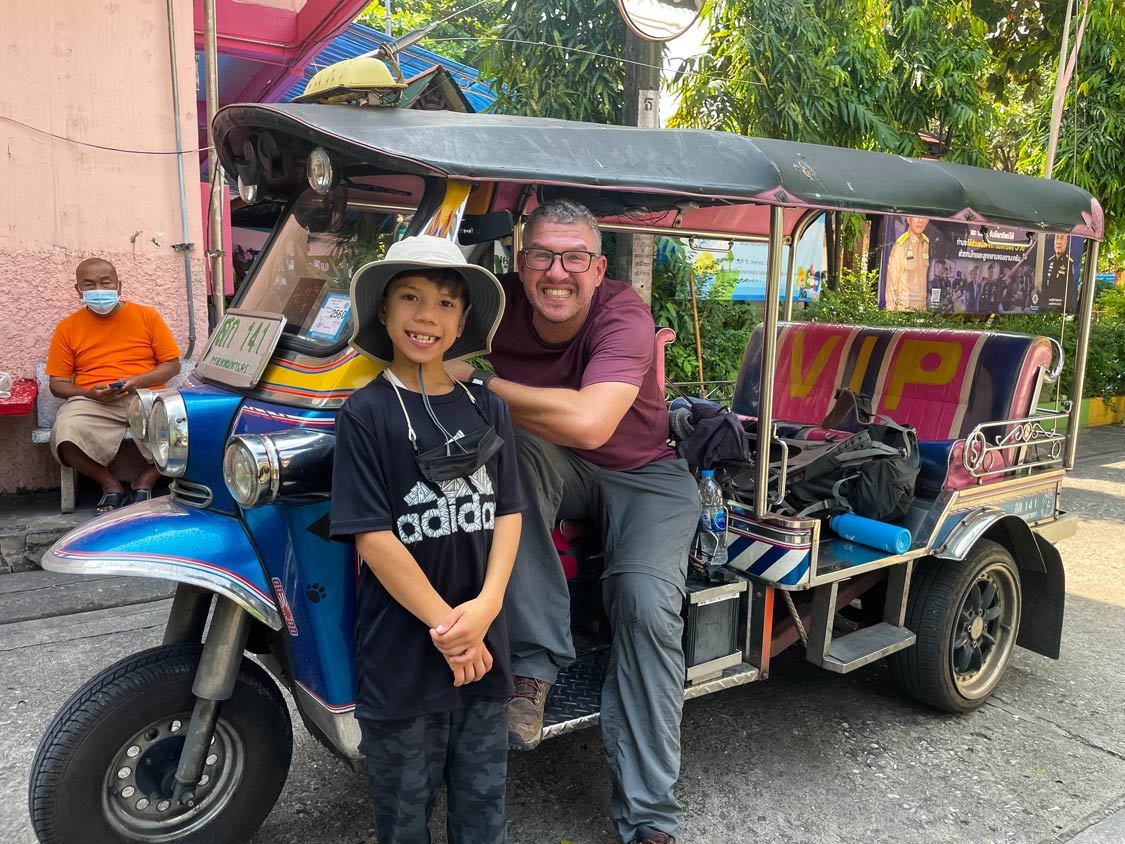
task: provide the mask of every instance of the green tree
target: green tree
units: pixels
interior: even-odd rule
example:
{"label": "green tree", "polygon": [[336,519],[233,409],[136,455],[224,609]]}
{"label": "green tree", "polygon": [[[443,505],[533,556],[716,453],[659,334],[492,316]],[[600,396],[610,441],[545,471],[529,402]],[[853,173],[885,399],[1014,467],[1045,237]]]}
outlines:
{"label": "green tree", "polygon": [[730,0],[724,4],[710,3],[705,11],[712,32],[706,55],[687,61],[676,76],[681,103],[673,124],[718,129],[744,134],[912,154],[923,152],[918,131],[934,132],[947,146],[947,157],[968,163],[985,164],[992,103],[983,84],[991,66],[986,27],[962,0],[860,0],[843,4],[826,0]]}
{"label": "green tree", "polygon": [[[494,26],[507,3],[503,0],[489,0],[465,12],[460,11],[472,5],[471,0],[391,0],[391,35],[396,38],[432,22],[450,18],[438,26],[420,45],[426,49],[457,62],[471,64],[471,57],[482,37]],[[374,0],[358,15],[357,22],[385,32],[385,0]]]}
{"label": "green tree", "polygon": [[500,93],[493,109],[498,112],[616,124],[621,122],[624,67],[620,60],[625,45],[625,26],[617,12],[614,0],[507,0],[501,22],[482,41],[473,58],[483,77]]}
{"label": "green tree", "polygon": [[[1118,266],[1125,258],[1125,75],[1125,4],[1120,0],[1091,0],[1088,24],[1072,82],[1066,96],[1057,154],[1053,172],[1054,177],[1077,184],[1097,196],[1107,217],[1107,241],[1103,265]],[[1044,171],[1051,105],[1048,97],[1043,95],[1030,111],[1019,149],[1019,168],[1024,172],[1041,177]],[[1043,73],[1054,83],[1054,67]]]}

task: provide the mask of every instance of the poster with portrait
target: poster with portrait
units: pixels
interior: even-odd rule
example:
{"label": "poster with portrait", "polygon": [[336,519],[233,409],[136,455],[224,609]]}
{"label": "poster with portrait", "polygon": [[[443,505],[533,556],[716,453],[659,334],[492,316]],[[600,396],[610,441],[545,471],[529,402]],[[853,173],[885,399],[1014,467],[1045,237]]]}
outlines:
{"label": "poster with portrait", "polygon": [[1046,259],[1041,273],[1036,273],[1038,237],[1026,230],[961,224],[907,216],[887,219],[880,277],[880,303],[887,310],[925,310],[930,312],[971,314],[1061,312],[1065,301],[1068,312],[1073,310],[1082,244],[1080,238],[1048,235],[1045,239]]}

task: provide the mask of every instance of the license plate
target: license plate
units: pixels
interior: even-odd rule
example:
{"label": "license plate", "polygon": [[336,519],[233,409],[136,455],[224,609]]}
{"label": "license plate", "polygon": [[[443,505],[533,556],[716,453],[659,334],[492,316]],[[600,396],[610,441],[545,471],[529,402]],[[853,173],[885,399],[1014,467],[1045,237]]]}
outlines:
{"label": "license plate", "polygon": [[249,388],[255,386],[271,357],[286,323],[285,316],[237,310],[230,310],[225,313],[222,321],[212,335],[195,371],[207,379],[240,388]]}

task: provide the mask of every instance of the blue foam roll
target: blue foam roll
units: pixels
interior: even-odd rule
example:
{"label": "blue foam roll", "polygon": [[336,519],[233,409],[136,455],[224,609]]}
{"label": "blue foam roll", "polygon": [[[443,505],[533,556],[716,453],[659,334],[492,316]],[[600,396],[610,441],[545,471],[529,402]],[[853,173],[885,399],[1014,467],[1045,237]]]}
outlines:
{"label": "blue foam roll", "polygon": [[845,539],[895,554],[902,554],[909,550],[911,539],[910,531],[894,525],[848,513],[831,517],[830,526],[833,531]]}

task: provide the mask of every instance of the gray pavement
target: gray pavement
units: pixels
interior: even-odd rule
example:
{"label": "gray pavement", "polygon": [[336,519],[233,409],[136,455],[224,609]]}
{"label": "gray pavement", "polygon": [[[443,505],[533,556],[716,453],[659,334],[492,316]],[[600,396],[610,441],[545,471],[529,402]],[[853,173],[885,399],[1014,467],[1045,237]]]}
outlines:
{"label": "gray pavement", "polygon": [[[841,677],[817,669],[791,654],[775,661],[771,679],[690,702],[685,708],[680,797],[686,808],[681,844],[721,844],[753,840],[789,842],[1070,842],[1096,844],[1125,841],[1125,570],[1125,428],[1099,429],[1083,439],[1083,458],[1068,482],[1063,506],[1082,517],[1078,534],[1060,546],[1068,571],[1068,600],[1061,660],[1052,661],[1021,650],[995,696],[977,712],[961,717],[933,713],[899,695],[881,663]],[[136,650],[158,643],[168,603],[164,584],[93,577],[83,581],[40,573],[0,575],[0,787],[8,798],[0,804],[0,840],[14,844],[32,843],[26,808],[27,773],[39,736],[63,699],[98,669]],[[598,733],[595,729],[551,740],[533,753],[512,755],[509,785],[509,836],[513,844],[609,842],[608,782]],[[297,726],[294,762],[284,793],[252,844],[372,843],[363,779],[330,755]],[[445,842],[443,803],[435,811],[435,842]]]}

